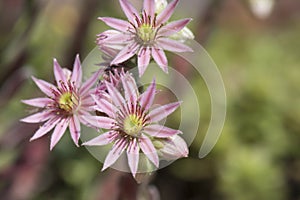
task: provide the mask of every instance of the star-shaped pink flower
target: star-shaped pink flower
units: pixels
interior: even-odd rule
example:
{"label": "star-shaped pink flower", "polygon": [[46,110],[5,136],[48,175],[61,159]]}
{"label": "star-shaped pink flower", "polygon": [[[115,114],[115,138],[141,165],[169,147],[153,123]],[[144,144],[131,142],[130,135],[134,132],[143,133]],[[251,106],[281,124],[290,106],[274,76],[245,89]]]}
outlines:
{"label": "star-shaped pink flower", "polygon": [[72,139],[77,147],[81,132],[80,123],[90,126],[90,125],[82,116],[90,116],[91,107],[95,104],[90,95],[91,93],[91,88],[98,78],[101,72],[100,70],[92,75],[86,82],[82,84],[82,70],[79,55],[76,56],[72,72],[67,69],[62,69],[58,62],[54,58],[54,73],[57,86],[56,86],[43,80],[32,77],[33,80],[39,88],[47,97],[36,98],[22,101],[23,103],[42,109],[38,112],[20,120],[29,123],[38,123],[45,122],[35,133],[31,139],[31,141],[39,138],[43,136],[54,128],[51,138],[50,147],[51,151],[61,138],[68,127],[69,128]]}
{"label": "star-shaped pink flower", "polygon": [[[169,128],[158,123],[161,120],[165,118],[176,110],[180,106],[180,102],[176,102],[160,106],[161,107],[153,108],[152,106],[156,92],[156,85],[154,80],[143,94],[139,94],[135,79],[128,73],[126,73],[121,76],[122,87],[118,90],[112,83],[106,81],[107,93],[103,92],[102,96],[93,96],[96,103],[96,109],[106,114],[106,116],[97,116],[85,117],[88,122],[102,129],[106,129],[108,131],[91,140],[82,144],[88,146],[114,144],[106,157],[102,171],[114,164],[121,154],[126,150],[128,161],[128,165],[134,177],[138,171],[139,156],[142,152],[153,163],[155,167],[159,167],[159,160],[158,151],[153,143],[156,138],[163,139],[171,139],[171,137],[181,133],[181,131]],[[171,154],[173,153],[176,158],[187,156],[188,151],[184,141],[183,143],[178,143],[184,151],[172,150],[172,149],[176,143],[168,144],[171,147],[165,147],[167,148],[160,153]]]}
{"label": "star-shaped pink flower", "polygon": [[140,13],[126,0],[119,0],[121,6],[129,21],[108,17],[100,17],[99,19],[116,30],[108,30],[102,33],[97,36],[97,43],[101,49],[116,49],[120,51],[118,53],[111,62],[111,65],[115,65],[123,62],[129,59],[135,55],[137,55],[137,61],[139,72],[139,76],[143,75],[152,57],[164,72],[168,73],[168,61],[164,52],[166,50],[176,52],[190,52],[193,50],[184,44],[182,42],[170,39],[170,36],[180,31],[190,22],[190,18],[175,21],[168,23],[169,18],[171,17],[179,0],[174,0],[166,6],[164,10],[158,14],[155,11],[155,0],[144,0],[142,13]]}

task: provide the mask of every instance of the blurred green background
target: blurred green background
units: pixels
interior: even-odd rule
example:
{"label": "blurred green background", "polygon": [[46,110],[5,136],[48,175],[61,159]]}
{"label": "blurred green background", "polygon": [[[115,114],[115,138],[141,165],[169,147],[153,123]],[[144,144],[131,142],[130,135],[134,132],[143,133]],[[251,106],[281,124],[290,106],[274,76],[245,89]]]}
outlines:
{"label": "blurred green background", "polygon": [[195,33],[196,39],[208,52],[219,68],[225,83],[227,95],[227,117],[221,137],[212,152],[205,158],[199,159],[197,155],[210,120],[210,104],[206,86],[200,77],[195,78],[186,64],[178,65],[175,56],[172,56],[174,67],[181,71],[197,89],[201,108],[201,121],[197,137],[190,147],[190,157],[178,160],[171,165],[158,171],[150,181],[151,188],[146,184],[137,186],[130,176],[113,170],[100,172],[102,164],[90,155],[85,148],[76,148],[72,143],[67,133],[51,153],[49,150],[49,135],[33,142],[28,142],[38,125],[19,123],[19,119],[36,110],[21,104],[19,100],[40,96],[40,93],[30,78],[33,75],[49,81],[53,80],[52,60],[55,56],[64,67],[71,67],[76,53],[80,53],[82,61],[95,46],[95,35],[107,29],[104,24],[97,20],[97,16],[110,16],[124,18],[117,1],[91,0],[0,0],[0,6],[0,140],[0,199],[9,200],[112,199],[133,199],[137,192],[139,199],[145,199],[149,191],[159,191],[161,199],[218,200],[300,200],[300,70],[300,2],[296,0],[266,0],[266,4],[261,5],[265,0],[182,0],[172,19],[192,16],[193,20],[188,27]]}

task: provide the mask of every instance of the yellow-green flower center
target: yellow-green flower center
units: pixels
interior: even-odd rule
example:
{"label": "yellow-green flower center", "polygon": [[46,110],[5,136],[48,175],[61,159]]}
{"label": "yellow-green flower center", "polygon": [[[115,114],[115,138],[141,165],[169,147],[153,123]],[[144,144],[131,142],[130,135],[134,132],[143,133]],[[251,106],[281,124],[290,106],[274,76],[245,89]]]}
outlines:
{"label": "yellow-green flower center", "polygon": [[131,136],[138,136],[143,127],[143,122],[141,118],[134,114],[130,114],[129,116],[125,118],[123,126],[124,128],[125,133]]}
{"label": "yellow-green flower center", "polygon": [[78,102],[75,96],[70,92],[65,92],[67,93],[63,93],[60,97],[58,101],[59,107],[59,108],[64,110],[68,112],[74,111],[72,110],[74,109]]}
{"label": "yellow-green flower center", "polygon": [[137,30],[138,42],[142,43],[143,45],[147,45],[152,44],[154,40],[156,35],[156,31],[154,27],[152,25],[148,24],[142,24]]}

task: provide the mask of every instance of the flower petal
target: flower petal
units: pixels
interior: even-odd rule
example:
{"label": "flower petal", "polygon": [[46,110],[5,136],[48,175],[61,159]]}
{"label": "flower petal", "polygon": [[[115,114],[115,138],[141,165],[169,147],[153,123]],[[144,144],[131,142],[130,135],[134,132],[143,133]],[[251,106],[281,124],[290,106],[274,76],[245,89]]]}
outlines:
{"label": "flower petal", "polygon": [[112,128],[115,123],[115,120],[107,117],[99,116],[93,116],[89,115],[91,116],[81,116],[87,123],[91,125],[99,128],[110,129]]}
{"label": "flower petal", "polygon": [[122,32],[128,31],[126,30],[131,27],[130,23],[124,20],[119,19],[110,17],[98,17],[98,19],[102,21],[109,26],[113,28]]}
{"label": "flower petal", "polygon": [[159,38],[157,41],[159,46],[165,50],[176,52],[193,52],[193,50],[191,48],[184,44],[178,41],[166,38]]}
{"label": "flower petal", "polygon": [[107,155],[103,165],[102,171],[103,171],[107,168],[111,166],[111,165],[115,163],[115,162],[120,156],[125,149],[127,145],[127,143],[126,139],[120,139],[115,143],[110,151]]}
{"label": "flower petal", "polygon": [[82,108],[89,110],[90,110],[91,107],[96,105],[96,104],[93,98],[87,95],[86,98],[81,99],[81,108],[84,109]]}
{"label": "flower petal", "polygon": [[168,73],[168,61],[166,56],[163,50],[164,49],[156,48],[152,48],[152,56],[155,61],[159,66],[165,73]]}
{"label": "flower petal", "polygon": [[128,164],[132,174],[133,174],[134,178],[136,174],[138,169],[139,157],[139,151],[140,149],[138,145],[137,144],[137,139],[133,139],[128,148],[127,151]]}
{"label": "flower petal", "polygon": [[161,120],[162,119],[163,119],[169,115],[173,112],[180,106],[181,102],[176,102],[168,104],[159,107],[150,111],[149,113],[149,117],[151,121],[152,122],[156,122]]}
{"label": "flower petal", "polygon": [[139,76],[141,77],[144,73],[150,62],[151,54],[151,50],[148,46],[147,48],[141,48],[138,54],[138,62]]}
{"label": "flower petal", "polygon": [[153,124],[149,125],[144,128],[144,132],[148,134],[153,137],[163,138],[170,137],[177,134],[182,133],[180,132],[182,131],[173,129],[157,124]]}
{"label": "flower petal", "polygon": [[77,88],[80,87],[82,80],[82,69],[80,60],[79,55],[80,54],[77,54],[74,62],[72,75],[71,80],[71,82],[74,82]]}
{"label": "flower petal", "polygon": [[108,144],[115,140],[115,139],[118,135],[112,131],[107,131],[109,132],[106,132],[88,141],[83,143],[82,145],[89,146],[100,146]]}
{"label": "flower petal", "polygon": [[149,16],[154,16],[155,10],[155,1],[153,0],[144,0],[143,7],[143,8],[146,12],[148,15]]}
{"label": "flower petal", "polygon": [[156,149],[155,148],[151,141],[148,137],[142,136],[139,139],[139,143],[140,147],[144,153],[153,164],[157,167],[159,166],[159,160]]}
{"label": "flower petal", "polygon": [[52,116],[53,116],[53,115],[51,111],[42,111],[26,117],[20,120],[20,121],[28,123],[38,123],[43,122],[47,120]]}
{"label": "flower petal", "polygon": [[60,119],[62,120],[58,122],[52,134],[50,144],[50,149],[51,151],[58,142],[61,138],[65,132],[69,124],[69,118],[64,118],[66,119]]}
{"label": "flower petal", "polygon": [[127,102],[131,104],[132,103],[136,103],[138,95],[138,89],[136,85],[136,83],[134,79],[130,74],[123,75],[121,79],[124,90],[125,98]]}
{"label": "flower petal", "polygon": [[80,136],[81,129],[80,122],[77,116],[76,115],[72,115],[74,116],[70,118],[69,128],[71,137],[76,146],[79,146],[78,143]]}
{"label": "flower petal", "polygon": [[135,43],[131,43],[126,46],[118,53],[116,57],[112,60],[111,65],[116,65],[123,62],[127,60],[136,54],[137,50],[139,46],[138,44],[134,42]]}
{"label": "flower petal", "polygon": [[173,13],[179,1],[180,0],[173,0],[172,2],[168,4],[166,8],[157,16],[157,24],[162,24],[168,21],[171,16]]}
{"label": "flower petal", "polygon": [[80,92],[81,96],[85,95],[87,93],[97,80],[102,72],[104,71],[100,69],[101,70],[99,70],[92,75],[85,83],[84,82],[81,88],[80,87]]}
{"label": "flower petal", "polygon": [[103,98],[98,98],[93,95],[94,96],[92,96],[97,105],[97,111],[98,109],[102,112],[106,113],[109,117],[114,118],[115,118],[115,114],[118,109],[112,104],[108,101]]}
{"label": "flower petal", "polygon": [[109,31],[113,31],[114,30],[109,30],[102,33],[97,36],[97,44],[100,46],[105,46],[103,45],[109,46],[107,45],[117,44],[124,45],[128,43],[128,42],[132,40],[132,36],[130,35],[119,32],[114,32],[110,33]]}
{"label": "flower petal", "polygon": [[35,83],[43,93],[44,93],[48,96],[50,97],[54,97],[53,91],[56,91],[56,87],[52,84],[40,79],[38,79],[32,76],[32,78]]}
{"label": "flower petal", "polygon": [[121,94],[111,83],[107,82],[106,81],[106,86],[109,94],[110,94],[112,100],[115,106],[122,108],[124,108],[125,102],[125,101],[122,95]]}
{"label": "flower petal", "polygon": [[21,100],[21,102],[28,105],[37,107],[41,108],[45,108],[46,107],[50,104],[54,103],[54,101],[52,99],[48,98],[33,98],[35,99]]}
{"label": "flower petal", "polygon": [[178,32],[184,28],[191,20],[191,18],[186,18],[188,19],[183,19],[171,22],[167,24],[160,29],[158,33],[159,36],[165,36],[163,37],[169,36]]}
{"label": "flower petal", "polygon": [[145,111],[149,110],[150,106],[154,103],[153,102],[155,96],[156,86],[155,79],[153,79],[152,83],[148,87],[146,91],[141,95],[140,100],[140,104],[142,108],[144,108]]}
{"label": "flower petal", "polygon": [[56,126],[60,119],[61,118],[56,117],[56,118],[51,119],[45,123],[41,126],[40,127],[30,139],[30,141],[32,141],[41,137],[47,133],[55,126]]}
{"label": "flower petal", "polygon": [[162,158],[168,161],[173,160],[175,160],[182,157],[187,157],[189,152],[186,142],[179,136],[178,135],[174,135],[174,136],[164,141],[162,141],[164,146],[163,148],[159,150],[159,153]]}
{"label": "flower petal", "polygon": [[119,0],[119,2],[121,6],[124,13],[130,22],[134,23],[135,21],[136,16],[139,16],[139,12],[133,7],[131,3],[128,2],[128,0]]}
{"label": "flower petal", "polygon": [[55,58],[53,60],[54,75],[56,80],[57,85],[60,85],[61,83],[61,81],[66,84],[67,80],[65,75],[61,67]]}

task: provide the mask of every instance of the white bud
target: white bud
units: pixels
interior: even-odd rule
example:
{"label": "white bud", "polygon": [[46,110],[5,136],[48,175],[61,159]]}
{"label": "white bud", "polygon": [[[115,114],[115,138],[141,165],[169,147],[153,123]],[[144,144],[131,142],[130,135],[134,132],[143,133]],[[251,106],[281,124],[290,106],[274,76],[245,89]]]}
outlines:
{"label": "white bud", "polygon": [[270,15],[273,9],[274,5],[274,0],[249,0],[251,10],[255,16],[261,19],[265,19],[266,18]]}
{"label": "white bud", "polygon": [[194,35],[190,29],[186,27],[185,26],[182,30],[170,36],[171,39],[177,40],[181,42],[185,42],[185,41],[190,39],[194,39]]}
{"label": "white bud", "polygon": [[155,10],[157,14],[161,13],[163,9],[167,6],[168,2],[165,0],[155,0]]}

